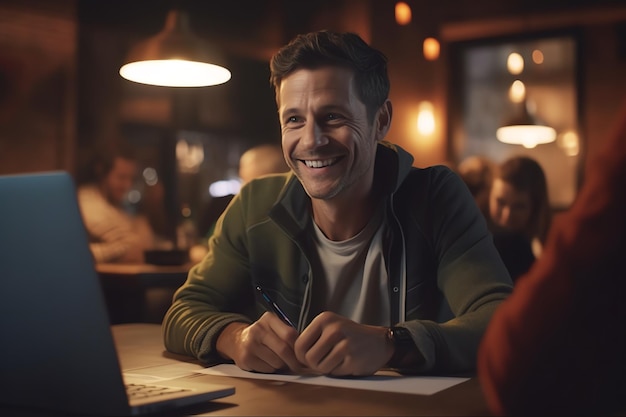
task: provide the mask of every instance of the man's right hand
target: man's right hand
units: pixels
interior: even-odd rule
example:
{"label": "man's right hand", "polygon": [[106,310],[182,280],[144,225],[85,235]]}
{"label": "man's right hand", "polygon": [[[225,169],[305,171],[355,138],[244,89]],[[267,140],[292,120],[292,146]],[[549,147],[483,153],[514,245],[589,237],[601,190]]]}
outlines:
{"label": "man's right hand", "polygon": [[217,340],[216,347],[220,355],[227,359],[232,359],[239,368],[248,371],[271,373],[281,370],[288,369],[298,374],[303,368],[296,358],[294,351],[294,344],[298,334],[297,330],[286,324],[273,313],[266,312],[259,320],[249,325],[245,323],[237,322],[228,324],[220,334]]}

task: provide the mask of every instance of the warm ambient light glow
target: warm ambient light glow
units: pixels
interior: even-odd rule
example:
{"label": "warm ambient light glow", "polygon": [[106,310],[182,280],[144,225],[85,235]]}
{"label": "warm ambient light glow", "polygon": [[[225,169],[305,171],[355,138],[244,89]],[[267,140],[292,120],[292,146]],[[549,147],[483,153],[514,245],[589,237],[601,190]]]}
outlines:
{"label": "warm ambient light glow", "polygon": [[419,106],[419,111],[417,121],[417,129],[420,134],[425,136],[433,134],[435,130],[435,126],[434,107],[432,103],[428,101],[422,101]]}
{"label": "warm ambient light glow", "polygon": [[579,139],[578,134],[574,131],[565,131],[557,140],[558,146],[562,148],[565,154],[569,156],[575,156],[579,154]]}
{"label": "warm ambient light glow", "polygon": [[532,55],[533,62],[538,65],[542,64],[544,61],[544,55],[541,50],[537,49],[535,50],[533,50]]}
{"label": "warm ambient light glow", "polygon": [[412,18],[412,12],[410,7],[407,3],[403,2],[397,2],[395,6],[395,17],[397,24],[402,26],[407,25],[411,22]]}
{"label": "warm ambient light glow", "polygon": [[204,150],[202,144],[191,143],[183,139],[177,141],[176,148],[176,156],[178,164],[178,167],[181,173],[197,173],[201,164],[204,160]]}
{"label": "warm ambient light glow", "polygon": [[431,37],[426,37],[423,42],[423,54],[425,58],[430,61],[433,61],[438,59],[440,52],[440,45],[439,41],[435,38]]}
{"label": "warm ambient light glow", "polygon": [[509,119],[504,122],[501,127],[497,129],[496,134],[497,139],[503,143],[521,145],[527,148],[533,148],[540,144],[544,144],[552,142],[556,140],[556,130],[548,126],[538,117],[533,109],[536,107],[533,102],[528,102],[525,100],[521,103],[517,103],[516,110]]}
{"label": "warm ambient light glow", "polygon": [[540,125],[511,125],[498,128],[496,132],[497,139],[503,143],[521,145],[528,149],[533,148],[540,144],[552,143],[556,138],[556,131],[551,127]]}
{"label": "warm ambient light glow", "polygon": [[525,100],[526,92],[526,88],[523,82],[519,80],[515,80],[509,89],[509,99],[514,103],[520,103]]}
{"label": "warm ambient light glow", "polygon": [[119,72],[121,76],[131,81],[145,84],[172,87],[202,87],[222,84],[230,80],[231,74],[229,70],[220,65],[222,58],[220,53],[204,40],[194,35],[191,30],[187,13],[174,9],[169,12],[167,16],[164,29],[157,34],[135,45],[129,52]]}
{"label": "warm ambient light glow", "polygon": [[523,72],[524,66],[524,60],[522,56],[518,53],[514,52],[508,55],[507,62],[507,68],[509,72],[514,75],[517,75]]}
{"label": "warm ambient light glow", "polygon": [[160,86],[179,87],[198,87],[216,85],[222,84],[230,80],[231,74],[229,70],[220,66],[207,63],[190,61],[175,59],[157,60],[135,62],[129,63],[121,67],[119,72],[121,76],[128,80],[140,83]]}

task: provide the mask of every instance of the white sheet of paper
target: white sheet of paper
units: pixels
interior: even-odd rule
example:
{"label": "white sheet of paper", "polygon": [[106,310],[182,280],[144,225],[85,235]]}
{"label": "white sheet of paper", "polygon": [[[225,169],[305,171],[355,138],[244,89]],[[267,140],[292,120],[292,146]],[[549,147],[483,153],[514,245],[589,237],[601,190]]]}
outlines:
{"label": "white sheet of paper", "polygon": [[265,374],[245,371],[232,364],[222,364],[200,370],[195,372],[211,375],[282,381],[337,387],[380,391],[422,395],[431,395],[468,380],[470,378],[430,376],[408,376],[388,371],[382,371],[368,377],[340,378],[322,376]]}
{"label": "white sheet of paper", "polygon": [[192,375],[203,369],[202,365],[184,362],[177,363],[139,368],[129,369],[124,370],[123,377],[125,383],[145,383],[143,384],[165,381]]}

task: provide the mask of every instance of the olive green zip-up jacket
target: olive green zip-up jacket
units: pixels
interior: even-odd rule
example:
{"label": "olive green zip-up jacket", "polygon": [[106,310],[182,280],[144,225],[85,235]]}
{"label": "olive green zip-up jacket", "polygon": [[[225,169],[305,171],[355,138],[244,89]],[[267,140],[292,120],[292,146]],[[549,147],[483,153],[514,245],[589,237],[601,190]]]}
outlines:
{"label": "olive green zip-up jacket", "polygon": [[[399,324],[409,330],[425,361],[419,368],[406,371],[433,373],[475,372],[478,345],[494,310],[512,291],[512,281],[494,246],[484,218],[462,180],[448,168],[440,166],[421,169],[412,167],[413,157],[396,145],[383,142],[378,145],[374,179],[384,187],[386,233],[383,244],[389,283],[391,325]],[[306,327],[311,303],[311,284],[314,279],[309,258],[313,253],[310,199],[294,174],[285,173],[254,180],[242,188],[218,221],[206,258],[190,270],[187,281],[177,292],[163,322],[164,343],[168,351],[195,357],[209,365],[223,361],[216,351],[215,344],[220,331],[228,324],[235,321],[251,323],[262,315],[266,309],[255,293],[255,286],[260,285],[281,307],[300,331]]]}

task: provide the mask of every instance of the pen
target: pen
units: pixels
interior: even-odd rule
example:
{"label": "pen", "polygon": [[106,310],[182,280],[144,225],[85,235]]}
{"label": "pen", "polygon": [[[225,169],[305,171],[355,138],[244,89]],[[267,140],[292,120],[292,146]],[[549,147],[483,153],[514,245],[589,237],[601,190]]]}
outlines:
{"label": "pen", "polygon": [[255,289],[259,292],[266,303],[271,309],[280,319],[291,327],[296,328],[296,327],[282,310],[265,292],[261,287],[257,285]]}

